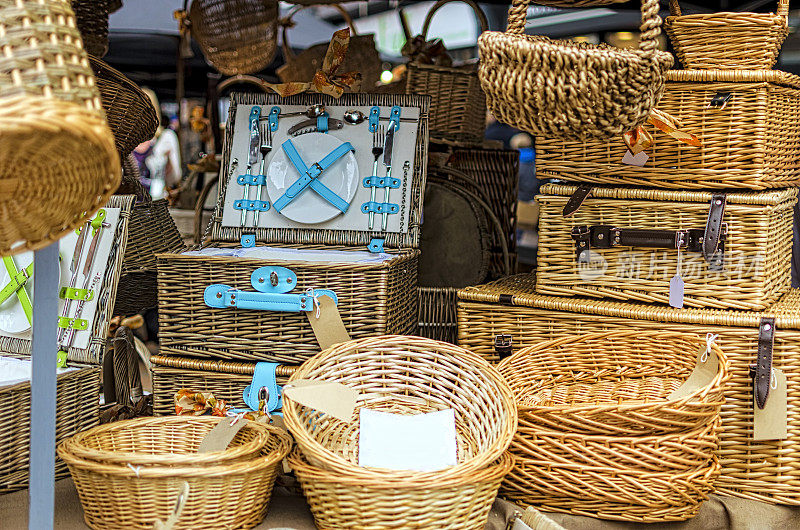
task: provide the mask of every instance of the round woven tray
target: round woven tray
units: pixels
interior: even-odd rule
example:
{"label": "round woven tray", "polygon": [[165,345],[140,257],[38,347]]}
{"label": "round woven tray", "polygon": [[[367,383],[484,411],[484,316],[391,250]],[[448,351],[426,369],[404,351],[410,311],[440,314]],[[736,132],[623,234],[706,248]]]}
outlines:
{"label": "round woven tray", "polygon": [[[316,413],[285,396],[283,408],[285,423],[310,463],[324,469],[384,480],[442,478],[448,476],[460,476],[484,468],[497,459],[508,446],[516,428],[516,409],[510,390],[495,369],[475,354],[451,344],[410,336],[379,336],[342,343],[325,350],[306,362],[291,377],[289,383],[302,379],[339,382],[360,392],[354,416],[350,422],[344,422],[324,414]],[[401,471],[359,467],[358,462],[359,411],[362,407],[401,414],[413,414],[451,408],[455,411],[458,445],[458,464],[445,470],[433,472]]]}
{"label": "round woven tray", "polygon": [[92,529],[152,528],[157,521],[164,522],[173,514],[185,481],[188,485],[188,496],[180,513],[179,523],[181,528],[252,528],[262,521],[267,512],[274,482],[282,459],[287,455],[291,447],[291,438],[284,430],[265,425],[270,434],[262,454],[246,461],[206,466],[143,466],[104,464],[80,458],[72,454],[67,443],[58,446],[58,454],[68,465],[83,508],[85,521]]}

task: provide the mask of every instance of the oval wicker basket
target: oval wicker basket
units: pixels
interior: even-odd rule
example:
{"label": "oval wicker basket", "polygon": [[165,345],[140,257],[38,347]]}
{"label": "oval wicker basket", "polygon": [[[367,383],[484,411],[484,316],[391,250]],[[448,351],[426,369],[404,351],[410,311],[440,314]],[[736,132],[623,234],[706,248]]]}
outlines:
{"label": "oval wicker basket", "polygon": [[152,528],[156,521],[166,521],[173,513],[184,482],[188,483],[189,493],[179,517],[177,528],[252,528],[261,522],[266,515],[274,483],[281,461],[291,449],[291,437],[283,430],[270,426],[264,426],[269,432],[268,442],[260,456],[240,462],[203,466],[143,466],[104,464],[80,458],[71,453],[68,443],[58,446],[58,454],[68,465],[83,508],[85,521],[92,529]]}
{"label": "oval wicker basket", "polygon": [[709,344],[718,361],[716,374],[707,384],[682,397],[667,399],[687,378],[695,365],[698,349],[706,347],[707,341],[691,336],[682,337],[656,331],[644,334],[638,331],[616,331],[575,335],[525,348],[500,363],[497,368],[509,383],[516,397],[521,424],[562,432],[625,436],[680,432],[706,424],[718,417],[724,401],[723,389],[730,376],[727,357],[715,343]]}
{"label": "oval wicker basket", "polygon": [[543,37],[524,34],[528,0],[514,0],[509,10],[507,32],[485,32],[478,39],[480,59],[479,76],[490,110],[498,120],[538,136],[569,139],[606,138],[615,137],[644,123],[661,96],[664,86],[664,72],[674,64],[671,54],[657,50],[657,39],[660,34],[659,0],[642,0],[641,37],[638,50],[621,49],[602,44],[596,45],[567,41],[558,41]]}
{"label": "oval wicker basket", "polygon": [[0,67],[0,194],[0,255],[9,255],[46,246],[82,223],[86,215],[94,215],[120,183],[119,159],[100,102],[95,80],[74,21],[74,16],[68,0],[20,0],[6,3],[0,9],[0,44],[4,52]]}
{"label": "oval wicker basket", "polygon": [[263,425],[250,421],[237,434],[227,449],[222,451],[199,453],[197,451],[204,437],[221,421],[229,421],[231,419],[207,416],[168,416],[159,418],[147,417],[104,424],[80,433],[65,441],[65,449],[78,458],[95,461],[99,463],[142,466],[181,466],[226,464],[253,459],[262,451],[270,435]]}
{"label": "oval wicker basket", "polygon": [[395,481],[364,477],[359,474],[341,474],[316,467],[307,462],[298,449],[289,454],[287,461],[299,480],[318,527],[329,529],[395,528],[443,528],[480,530],[484,528],[501,482],[513,465],[513,458],[506,452],[494,463],[460,477],[424,480],[407,480]]}
{"label": "oval wicker basket", "polygon": [[682,15],[678,0],[670,0],[670,16],[665,20],[664,27],[671,40],[678,58],[686,69],[717,69],[762,70],[772,68],[776,62],[782,45],[789,33],[788,20],[789,0],[778,0],[777,13],[720,12],[719,13]]}
{"label": "oval wicker basket", "polygon": [[[510,389],[497,371],[478,356],[454,345],[413,336],[378,336],[338,344],[309,359],[291,377],[289,383],[302,379],[338,382],[360,391],[354,419],[348,423],[308,409],[285,396],[283,407],[285,424],[303,451],[304,456],[315,466],[334,471],[385,480],[441,478],[460,475],[484,468],[499,457],[508,446],[516,429],[517,413]],[[358,462],[359,411],[362,407],[400,414],[415,414],[450,408],[455,411],[458,440],[458,464],[447,469],[433,472],[401,471],[359,467]]]}
{"label": "oval wicker basket", "polygon": [[121,158],[125,159],[137,145],[153,138],[159,125],[159,118],[153,104],[147,95],[134,83],[124,75],[101,60],[89,55],[89,61],[95,74],[96,82],[109,125],[114,136],[116,146]]}
{"label": "oval wicker basket", "polygon": [[272,62],[277,49],[277,24],[279,16],[278,2],[274,0],[192,0],[189,15],[192,36],[196,40],[209,64],[225,75],[248,74],[262,70]]}
{"label": "oval wicker basket", "polygon": [[71,3],[75,14],[76,24],[82,38],[85,50],[90,54],[97,57],[103,57],[107,52],[109,43],[108,38],[109,10],[110,4],[109,0],[72,0]]}

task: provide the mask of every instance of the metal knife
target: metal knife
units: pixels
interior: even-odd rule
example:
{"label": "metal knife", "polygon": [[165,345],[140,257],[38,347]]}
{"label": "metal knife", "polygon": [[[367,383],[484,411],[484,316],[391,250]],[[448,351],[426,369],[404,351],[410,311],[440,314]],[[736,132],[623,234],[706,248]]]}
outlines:
{"label": "metal knife", "polygon": [[[288,135],[291,136],[298,132],[307,128],[312,128],[316,130],[317,118],[308,119],[298,123],[291,127],[288,131]],[[328,118],[328,124],[329,130],[339,130],[343,128],[343,122],[340,120],[332,118]]]}
{"label": "metal knife", "polygon": [[[395,125],[393,122],[388,129],[384,145],[384,154],[383,163],[386,168],[386,176],[385,181],[387,185],[384,189],[384,202],[385,204],[389,202],[390,187],[388,185],[391,179],[392,159],[392,153],[395,129]],[[388,212],[383,212],[382,217],[382,231],[386,231],[388,222]]]}
{"label": "metal knife", "polygon": [[[249,119],[250,135],[250,141],[249,145],[247,169],[246,173],[249,175],[253,167],[257,165],[260,152],[261,139],[260,136],[259,121],[261,110],[259,106],[254,106],[251,111]],[[243,204],[240,225],[245,226],[246,219],[248,210],[245,209],[245,204]],[[249,184],[245,184],[243,192],[243,202],[249,201]]]}

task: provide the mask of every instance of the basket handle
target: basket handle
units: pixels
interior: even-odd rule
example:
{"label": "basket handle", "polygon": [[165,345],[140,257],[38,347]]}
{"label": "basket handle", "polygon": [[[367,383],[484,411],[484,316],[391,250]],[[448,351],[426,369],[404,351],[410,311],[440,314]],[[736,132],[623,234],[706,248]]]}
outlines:
{"label": "basket handle", "polygon": [[460,2],[469,5],[473,10],[478,20],[481,27],[481,33],[488,31],[488,21],[482,10],[474,0],[439,0],[431,7],[426,16],[421,33],[423,39],[427,40],[427,34],[434,15],[438,9],[447,4],[453,2]]}
{"label": "basket handle", "polygon": [[[781,17],[788,22],[789,0],[778,0],[777,15]],[[681,16],[682,14],[679,4],[678,0],[670,0],[669,4],[670,14],[673,16]]]}
{"label": "basket handle", "polygon": [[[287,31],[291,23],[293,16],[300,11],[313,6],[309,5],[298,5],[290,11],[284,19],[280,22],[282,34],[282,46],[284,57],[287,62],[296,57],[288,45]],[[354,22],[348,11],[342,7],[340,3],[334,3],[329,5],[337,10],[338,10],[351,30],[351,36],[358,36],[358,33],[354,24]]]}

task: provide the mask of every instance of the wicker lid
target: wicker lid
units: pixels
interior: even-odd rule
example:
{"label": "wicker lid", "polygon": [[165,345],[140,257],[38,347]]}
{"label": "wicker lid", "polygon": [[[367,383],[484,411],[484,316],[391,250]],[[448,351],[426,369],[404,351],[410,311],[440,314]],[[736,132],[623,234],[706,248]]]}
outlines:
{"label": "wicker lid", "polygon": [[666,81],[671,82],[696,82],[700,83],[717,82],[744,83],[769,83],[796,88],[800,88],[800,76],[777,70],[723,70],[717,69],[715,70],[670,70],[666,72]]}
{"label": "wicker lid", "polygon": [[[679,202],[699,202],[706,203],[710,202],[714,194],[709,191],[692,191],[639,188],[597,187],[593,186],[589,198],[596,198],[645,200]],[[779,189],[762,192],[739,192],[726,194],[726,202],[733,204],[774,205],[796,200],[798,194],[797,189],[791,188],[789,189]],[[572,185],[543,184],[540,189],[540,194],[570,197],[579,187]]]}
{"label": "wicker lid", "polygon": [[605,316],[666,322],[725,326],[758,327],[762,317],[775,317],[776,328],[800,329],[800,289],[792,289],[768,309],[761,312],[687,308],[679,309],[658,305],[548,296],[535,294],[535,274],[523,274],[509,277],[483,285],[465,288],[458,292],[459,299],[465,301],[490,303]]}

